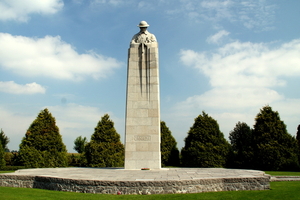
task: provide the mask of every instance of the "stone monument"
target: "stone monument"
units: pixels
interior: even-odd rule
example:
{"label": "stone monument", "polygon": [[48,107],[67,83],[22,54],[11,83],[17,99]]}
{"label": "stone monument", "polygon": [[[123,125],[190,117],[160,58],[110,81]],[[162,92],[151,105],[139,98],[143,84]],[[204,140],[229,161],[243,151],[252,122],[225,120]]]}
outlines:
{"label": "stone monument", "polygon": [[125,169],[161,169],[160,137],[160,108],[159,85],[158,43],[155,36],[147,31],[147,27],[149,26],[146,21],[141,21],[138,27],[140,27],[140,32],[134,35],[131,41],[128,53],[127,87],[126,108],[125,146]]}

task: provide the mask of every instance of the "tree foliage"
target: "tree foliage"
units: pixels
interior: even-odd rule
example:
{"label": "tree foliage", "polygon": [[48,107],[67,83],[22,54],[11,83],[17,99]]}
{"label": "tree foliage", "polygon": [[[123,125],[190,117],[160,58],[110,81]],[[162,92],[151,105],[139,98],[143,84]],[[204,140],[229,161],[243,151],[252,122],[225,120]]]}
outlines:
{"label": "tree foliage", "polygon": [[[297,129],[297,133],[296,137],[298,144],[299,149],[300,148],[300,123]],[[300,161],[300,160],[299,159],[299,161]]]}
{"label": "tree foliage", "polygon": [[209,116],[205,112],[201,112],[203,113],[197,117],[193,125],[189,130],[188,135],[185,139],[185,145],[181,151],[182,157],[182,165],[190,167],[224,167],[226,164],[228,154],[230,150],[230,145],[225,139],[223,133],[219,130],[219,126],[216,120]]}
{"label": "tree foliage", "polygon": [[298,125],[296,137],[298,144],[298,159],[300,165],[300,125]]}
{"label": "tree foliage", "polygon": [[5,152],[9,152],[8,146],[7,145],[9,142],[10,141],[8,137],[5,135],[3,130],[1,128],[0,133],[0,140],[2,147],[3,148]]}
{"label": "tree foliage", "polygon": [[84,151],[85,145],[87,144],[87,140],[86,137],[84,137],[80,136],[76,138],[74,142],[74,150],[75,150],[79,153],[83,153]]}
{"label": "tree foliage", "polygon": [[161,129],[161,158],[162,166],[179,166],[180,163],[179,158],[179,152],[177,147],[177,143],[171,132],[164,121],[161,121],[160,127]]}
{"label": "tree foliage", "polygon": [[4,156],[5,156],[4,147],[3,149],[2,145],[0,141],[0,168],[1,170],[4,166],[5,167],[6,164]]}
{"label": "tree foliage", "polygon": [[114,127],[114,122],[109,119],[109,115],[105,114],[98,123],[95,129],[94,133],[91,137],[91,141],[85,146],[85,151],[84,155],[85,155],[88,166],[93,167],[119,167],[124,165],[124,146],[120,140],[120,136],[117,132]]}
{"label": "tree foliage", "polygon": [[263,170],[293,170],[297,169],[299,165],[298,158],[297,147],[298,149],[297,140],[288,133],[286,129],[286,125],[280,119],[279,112],[274,112],[270,106],[264,106],[256,116],[254,128],[253,133],[253,138],[254,162],[255,168]]}
{"label": "tree foliage", "polygon": [[251,129],[246,123],[242,122],[238,122],[233,130],[230,132],[229,137],[233,153],[233,155],[231,159],[231,167],[240,168],[248,168],[248,169],[252,168],[253,151],[252,148],[252,131]]}
{"label": "tree foliage", "polygon": [[297,140],[300,147],[300,125],[298,125],[296,137]]}
{"label": "tree foliage", "polygon": [[22,161],[26,167],[63,167],[67,166],[68,160],[67,162],[66,148],[62,140],[62,137],[59,132],[59,129],[56,125],[55,119],[48,110],[47,108],[40,112],[35,120],[31,124],[21,142],[20,147],[20,157]]}

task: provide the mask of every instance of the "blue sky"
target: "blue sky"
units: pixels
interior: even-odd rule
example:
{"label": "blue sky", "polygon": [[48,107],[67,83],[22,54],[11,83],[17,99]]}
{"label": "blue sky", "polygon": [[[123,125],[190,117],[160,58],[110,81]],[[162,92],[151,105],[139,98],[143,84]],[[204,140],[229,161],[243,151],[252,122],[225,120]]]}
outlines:
{"label": "blue sky", "polygon": [[47,108],[55,118],[69,152],[75,152],[73,148],[75,137],[84,136],[89,140],[99,120],[105,113],[109,114],[124,143],[127,63],[127,52],[132,36],[139,31],[137,24],[144,19],[150,24],[149,31],[155,35],[159,43],[161,118],[168,125],[180,148],[184,145],[184,140],[196,117],[204,111],[218,121],[221,130],[227,139],[230,132],[238,121],[245,122],[252,128],[257,114],[263,106],[268,105],[278,112],[285,123],[290,134],[295,135],[300,121],[300,11],[300,1],[262,0],[159,0],[146,1],[130,0],[124,1],[116,0],[0,0],[0,127],[10,139],[9,149],[16,150],[30,125],[42,109]]}

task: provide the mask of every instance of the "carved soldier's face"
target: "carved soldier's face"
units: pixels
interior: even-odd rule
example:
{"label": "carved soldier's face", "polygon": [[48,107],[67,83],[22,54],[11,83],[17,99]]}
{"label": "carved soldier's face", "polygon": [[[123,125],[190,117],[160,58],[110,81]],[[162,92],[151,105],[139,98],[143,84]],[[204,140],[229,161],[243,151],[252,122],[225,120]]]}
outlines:
{"label": "carved soldier's face", "polygon": [[147,27],[140,27],[140,32],[145,32],[147,29]]}

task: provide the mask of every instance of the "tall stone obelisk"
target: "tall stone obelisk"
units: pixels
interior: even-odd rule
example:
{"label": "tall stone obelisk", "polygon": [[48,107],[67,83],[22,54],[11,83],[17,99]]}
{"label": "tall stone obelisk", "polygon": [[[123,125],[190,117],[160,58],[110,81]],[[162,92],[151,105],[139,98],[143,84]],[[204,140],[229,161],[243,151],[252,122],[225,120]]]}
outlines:
{"label": "tall stone obelisk", "polygon": [[139,169],[144,168],[157,169],[161,169],[160,137],[160,108],[159,85],[159,73],[158,50],[158,44],[154,35],[147,31],[148,23],[142,20],[138,26],[140,28],[140,32],[133,36],[128,53],[127,89],[126,112],[125,143],[125,169]]}

